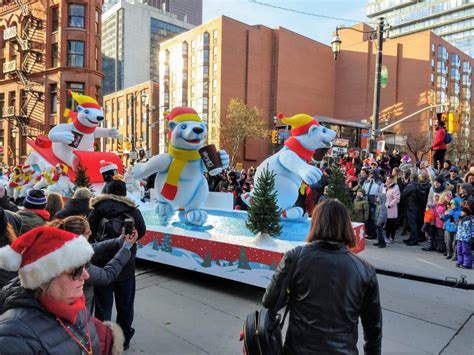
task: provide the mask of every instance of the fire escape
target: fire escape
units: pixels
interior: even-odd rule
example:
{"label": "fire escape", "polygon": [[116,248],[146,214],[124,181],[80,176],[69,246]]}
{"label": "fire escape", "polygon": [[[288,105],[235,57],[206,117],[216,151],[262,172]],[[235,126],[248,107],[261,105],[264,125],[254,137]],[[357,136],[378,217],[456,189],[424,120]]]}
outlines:
{"label": "fire escape", "polygon": [[37,64],[41,65],[42,57],[42,42],[34,40],[38,30],[42,28],[42,21],[34,16],[26,3],[22,0],[15,0],[15,2],[20,9],[22,14],[22,19],[24,24],[21,31],[15,26],[8,28],[4,31],[4,40],[10,41],[16,48],[19,58],[15,56],[13,60],[4,63],[3,67],[3,71],[9,78],[14,80],[23,86],[22,94],[20,96],[21,108],[19,113],[14,106],[8,106],[3,108],[3,118],[7,120],[12,124],[17,127],[23,136],[32,137],[45,132],[43,112],[35,113],[38,103],[43,101],[43,86],[40,84],[30,79]]}

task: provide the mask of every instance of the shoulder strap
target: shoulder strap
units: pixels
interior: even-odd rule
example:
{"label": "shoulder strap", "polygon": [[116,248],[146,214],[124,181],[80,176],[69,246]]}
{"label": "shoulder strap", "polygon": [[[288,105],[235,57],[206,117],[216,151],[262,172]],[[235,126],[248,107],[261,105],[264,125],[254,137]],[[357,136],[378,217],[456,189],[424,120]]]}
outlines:
{"label": "shoulder strap", "polygon": [[[284,286],[281,291],[274,308],[273,310],[275,314],[279,309],[280,309],[285,298],[289,293],[289,285],[292,278],[300,255],[304,247],[305,246],[300,246],[297,251],[296,256],[293,261],[292,259],[289,271],[285,280]],[[280,324],[283,325],[284,322],[286,317],[289,310],[289,309],[288,305],[285,310],[284,316]]]}

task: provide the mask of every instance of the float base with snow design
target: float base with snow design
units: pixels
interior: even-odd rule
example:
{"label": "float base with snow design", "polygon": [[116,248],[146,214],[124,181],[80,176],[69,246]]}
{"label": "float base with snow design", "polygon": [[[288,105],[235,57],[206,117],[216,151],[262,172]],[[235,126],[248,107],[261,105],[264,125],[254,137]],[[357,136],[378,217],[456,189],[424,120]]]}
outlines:
{"label": "float base with snow design", "polygon": [[[139,242],[137,257],[143,259],[224,278],[260,287],[266,287],[269,283],[276,267],[284,253],[296,246],[304,243],[304,239],[309,229],[309,219],[301,219],[297,221],[284,221],[282,234],[280,238],[261,243],[255,242],[255,236],[245,229],[246,212],[207,210],[209,218],[206,225],[195,228],[182,224],[176,215],[169,226],[162,226],[157,223],[152,207],[141,207],[147,227],[147,233]],[[365,232],[364,225],[360,223],[353,223],[354,232],[357,237],[357,243],[353,251],[357,253],[365,249]]]}

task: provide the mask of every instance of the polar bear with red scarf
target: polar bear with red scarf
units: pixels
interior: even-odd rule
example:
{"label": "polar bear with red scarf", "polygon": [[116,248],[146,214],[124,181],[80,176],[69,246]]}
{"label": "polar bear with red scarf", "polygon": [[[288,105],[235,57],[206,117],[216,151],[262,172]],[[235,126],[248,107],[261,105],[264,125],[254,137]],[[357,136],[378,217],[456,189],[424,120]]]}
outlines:
{"label": "polar bear with red scarf", "polygon": [[[300,114],[290,117],[284,117],[281,113],[278,116],[284,124],[291,125],[291,136],[285,143],[282,149],[262,162],[257,169],[254,179],[256,182],[266,168],[275,174],[275,190],[277,194],[277,204],[281,211],[282,218],[294,219],[302,217],[304,213],[303,209],[295,206],[298,196],[300,187],[303,181],[308,185],[313,185],[320,180],[322,173],[317,167],[309,164],[315,151],[320,148],[327,148],[331,147],[331,141],[336,137],[336,132],[325,127],[319,124],[317,120],[311,116],[306,114]],[[248,193],[242,194],[241,198],[246,204],[250,205],[252,201],[252,192]]]}
{"label": "polar bear with red scarf", "polygon": [[[132,171],[133,177],[138,180],[156,173],[155,186],[157,193],[157,204],[155,209],[162,224],[166,225],[176,210],[181,208],[185,209],[180,214],[180,219],[194,225],[203,225],[207,218],[207,214],[202,208],[209,194],[208,182],[202,174],[207,171],[198,151],[205,143],[207,135],[207,127],[198,115],[194,109],[186,107],[175,107],[167,116],[169,129],[168,134],[168,152],[154,156],[148,162],[136,164]],[[229,155],[222,149],[219,153],[223,168],[227,168],[229,164]],[[216,169],[211,173],[215,175],[221,172]]]}
{"label": "polar bear with red scarf", "polygon": [[56,126],[49,132],[48,136],[52,143],[52,150],[56,157],[75,170],[76,157],[74,153],[75,150],[86,151],[93,151],[95,138],[104,137],[118,138],[120,132],[115,128],[98,128],[99,124],[104,120],[104,114],[102,109],[95,99],[74,92],[70,92],[74,100],[78,103],[77,112],[66,110],[65,116],[73,120],[71,123],[60,124]]}

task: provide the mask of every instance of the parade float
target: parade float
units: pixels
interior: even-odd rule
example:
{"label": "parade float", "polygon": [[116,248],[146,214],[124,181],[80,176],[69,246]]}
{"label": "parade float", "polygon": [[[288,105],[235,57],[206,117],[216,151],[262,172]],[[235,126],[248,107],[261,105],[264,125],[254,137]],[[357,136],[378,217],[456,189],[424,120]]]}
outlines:
{"label": "parade float", "polygon": [[[226,151],[210,152],[207,146],[203,148],[207,135],[207,127],[192,108],[175,108],[167,116],[169,126],[168,141],[168,153],[156,155],[145,163],[139,163],[132,170],[133,178],[142,179],[155,173],[156,206],[151,203],[140,207],[147,226],[147,233],[139,242],[137,257],[148,260],[229,279],[261,287],[267,286],[283,254],[295,246],[303,244],[309,230],[309,219],[300,208],[294,206],[301,183],[316,183],[321,176],[320,170],[308,163],[317,149],[328,147],[336,133],[324,127],[310,115],[298,115],[282,120],[292,126],[292,136],[286,141],[283,149],[263,162],[257,170],[256,183],[265,170],[273,174],[276,203],[281,214],[281,233],[279,238],[258,237],[247,228],[248,214],[243,211],[232,211],[232,201],[229,208],[209,209],[210,205],[219,207],[219,203],[209,203],[210,200],[226,199],[226,193],[209,193],[207,182],[203,177],[204,172],[215,175],[228,166],[229,160]],[[357,253],[365,249],[364,224],[353,223],[354,232],[357,238],[353,251]],[[252,206],[254,190],[244,196],[245,202]]]}
{"label": "parade float", "polygon": [[[61,123],[51,129],[48,135],[40,135],[34,139],[28,139],[27,143],[34,149],[24,164],[30,167],[36,173],[29,186],[25,184],[27,178],[19,176],[15,173],[11,188],[16,189],[20,186],[22,190],[26,191],[25,186],[29,188],[45,188],[47,192],[57,192],[66,197],[70,197],[74,187],[73,183],[77,172],[80,167],[84,168],[97,193],[100,192],[100,187],[103,183],[103,177],[100,172],[103,162],[109,162],[117,165],[119,174],[123,173],[122,163],[119,157],[113,153],[94,151],[95,139],[102,137],[118,138],[120,132],[115,128],[104,128],[98,127],[104,119],[104,114],[102,109],[95,99],[88,96],[71,92],[69,93],[77,103],[76,111],[67,109],[64,116],[68,119],[68,123]],[[13,187],[16,181],[20,182],[17,186]]]}

